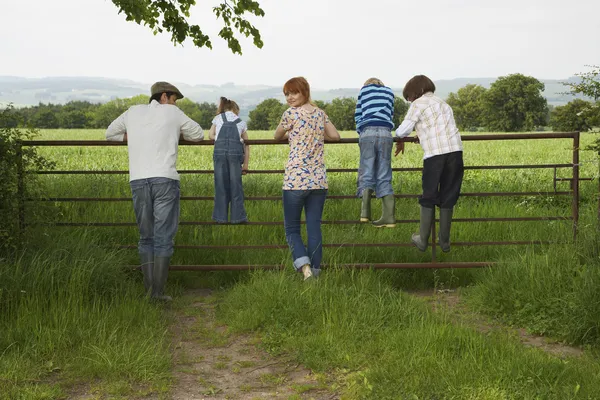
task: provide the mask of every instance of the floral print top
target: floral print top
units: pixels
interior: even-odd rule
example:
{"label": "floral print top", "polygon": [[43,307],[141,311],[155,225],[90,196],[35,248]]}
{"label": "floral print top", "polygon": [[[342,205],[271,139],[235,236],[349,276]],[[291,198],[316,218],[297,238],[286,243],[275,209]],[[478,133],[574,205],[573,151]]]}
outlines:
{"label": "floral print top", "polygon": [[291,107],[284,112],[281,121],[282,127],[288,131],[290,151],[284,174],[283,190],[305,190],[324,189],[328,188],[324,158],[324,134],[325,124],[330,122],[323,110],[316,108],[310,111],[300,107]]}

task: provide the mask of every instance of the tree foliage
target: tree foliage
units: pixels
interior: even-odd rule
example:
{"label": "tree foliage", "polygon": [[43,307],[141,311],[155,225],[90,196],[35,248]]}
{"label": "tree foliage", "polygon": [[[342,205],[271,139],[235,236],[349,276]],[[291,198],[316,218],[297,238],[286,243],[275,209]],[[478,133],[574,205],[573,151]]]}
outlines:
{"label": "tree foliage", "polygon": [[[31,180],[35,179],[34,174],[25,174],[30,170],[52,169],[53,165],[38,154],[36,148],[30,147],[21,147],[20,142],[27,139],[31,139],[38,133],[33,129],[22,130],[16,127],[10,127],[16,116],[13,107],[10,106],[0,112],[0,174],[2,178],[0,182],[0,256],[17,247],[18,243],[19,217],[19,205],[39,186],[31,184]],[[20,177],[24,181],[23,191],[19,191],[19,172],[23,173]]]}
{"label": "tree foliage", "polygon": [[404,118],[408,110],[409,106],[402,98],[395,96],[394,102],[393,119],[394,128],[398,127]]}
{"label": "tree foliage", "polygon": [[[92,128],[105,129],[115,119],[133,105],[148,104],[149,96],[145,95],[140,95],[123,99],[118,98],[103,104],[96,104],[85,101],[72,101],[64,105],[56,104],[40,104],[36,106],[17,109],[11,107],[0,123],[0,128],[9,127],[28,126],[45,129],[63,128],[70,129],[81,129]],[[185,112],[189,117],[197,122],[204,128],[209,128],[212,120],[217,113],[217,105],[207,102],[197,103],[185,98],[177,102],[177,106]]]}
{"label": "tree foliage", "polygon": [[138,95],[133,97],[122,99],[118,98],[110,101],[99,106],[95,113],[93,120],[93,126],[97,128],[105,128],[109,126],[112,121],[113,121],[130,107],[134,105],[143,104],[147,104],[149,100],[149,96],[145,95]]}
{"label": "tree foliage", "polygon": [[[166,32],[171,34],[171,40],[175,45],[182,44],[187,38],[191,39],[195,46],[200,48],[205,47],[212,49],[212,43],[209,36],[204,33],[199,25],[189,23],[190,8],[196,4],[196,0],[111,0],[119,9],[119,13],[125,14],[127,21],[133,21],[140,25],[147,26],[156,34]],[[259,31],[246,18],[246,13],[260,17],[264,16],[264,12],[257,1],[250,0],[224,0],[212,9],[215,16],[223,22],[223,26],[217,35],[225,40],[233,53],[242,54],[242,50],[239,41],[235,36],[234,30],[246,37],[252,36],[254,45],[262,49],[263,43]]]}
{"label": "tree foliage", "polygon": [[287,105],[280,102],[279,100],[271,98],[272,99],[267,99],[258,104],[254,110],[250,111],[249,115],[248,130],[271,130],[277,127],[281,119],[283,112],[287,109]]}
{"label": "tree foliage", "polygon": [[334,124],[337,129],[341,131],[352,131],[356,130],[356,123],[354,117],[357,101],[355,98],[343,97],[345,98],[335,98],[329,103],[325,103],[324,110],[328,116],[330,121]]}
{"label": "tree foliage", "polygon": [[483,125],[483,100],[486,90],[483,86],[474,84],[469,84],[457,90],[457,93],[450,93],[446,101],[453,111],[454,117],[457,125],[460,130],[469,131],[473,131]]}
{"label": "tree foliage", "polygon": [[550,124],[555,131],[587,131],[592,128],[596,115],[598,107],[590,102],[579,99],[576,99],[563,106],[558,106],[553,109],[550,119]]}
{"label": "tree foliage", "polygon": [[543,126],[547,115],[547,101],[542,95],[545,85],[535,78],[519,74],[513,74],[496,79],[483,97],[484,116],[483,121],[487,128],[492,131],[503,131],[510,132],[534,130],[538,126]]}
{"label": "tree foliage", "polygon": [[580,94],[592,98],[596,101],[600,100],[600,66],[596,65],[586,65],[593,70],[587,72],[574,74],[580,78],[580,81],[575,83],[567,82],[562,83],[570,88],[569,93],[575,95]]}
{"label": "tree foliage", "polygon": [[217,113],[217,105],[212,103],[205,102],[201,103],[197,103],[190,100],[186,98],[178,101],[177,106],[189,117],[193,120],[200,124],[200,126],[208,130],[212,124],[213,119]]}

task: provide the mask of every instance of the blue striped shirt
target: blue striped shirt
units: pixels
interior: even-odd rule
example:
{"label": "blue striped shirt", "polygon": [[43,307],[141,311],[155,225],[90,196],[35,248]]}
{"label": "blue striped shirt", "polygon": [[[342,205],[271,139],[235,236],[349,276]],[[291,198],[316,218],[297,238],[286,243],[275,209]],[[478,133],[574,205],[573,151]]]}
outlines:
{"label": "blue striped shirt", "polygon": [[355,118],[357,132],[360,134],[365,127],[372,126],[381,126],[393,129],[394,92],[388,87],[371,84],[362,87],[359,93],[356,107]]}

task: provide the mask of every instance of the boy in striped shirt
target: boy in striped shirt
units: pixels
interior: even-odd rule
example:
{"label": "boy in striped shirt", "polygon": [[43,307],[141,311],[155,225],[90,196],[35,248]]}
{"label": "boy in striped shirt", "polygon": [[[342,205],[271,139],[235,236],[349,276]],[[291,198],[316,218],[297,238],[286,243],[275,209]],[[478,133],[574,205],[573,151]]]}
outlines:
{"label": "boy in striped shirt", "polygon": [[356,128],[359,135],[360,161],[357,183],[357,196],[362,198],[361,214],[360,221],[365,222],[371,220],[371,196],[374,191],[377,198],[382,198],[382,217],[371,224],[376,227],[395,227],[395,204],[392,183],[391,155],[393,144],[393,138],[391,132],[394,126],[393,122],[394,96],[392,90],[384,85],[382,81],[376,78],[369,78],[359,92],[355,114]]}

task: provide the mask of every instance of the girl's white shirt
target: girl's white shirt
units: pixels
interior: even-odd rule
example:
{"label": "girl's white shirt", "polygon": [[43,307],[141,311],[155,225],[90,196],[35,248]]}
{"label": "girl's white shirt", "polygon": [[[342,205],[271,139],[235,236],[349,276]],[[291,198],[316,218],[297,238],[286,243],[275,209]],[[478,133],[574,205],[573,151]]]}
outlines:
{"label": "girl's white shirt", "polygon": [[[217,140],[220,130],[223,124],[223,120],[220,114],[215,116],[211,123],[216,126],[215,133],[215,141]],[[242,120],[237,126],[240,137],[240,140],[243,144],[243,140],[241,137],[242,133],[247,130],[247,126],[246,122]],[[240,117],[234,113],[230,111],[226,111],[225,114],[227,121],[234,121]]]}

